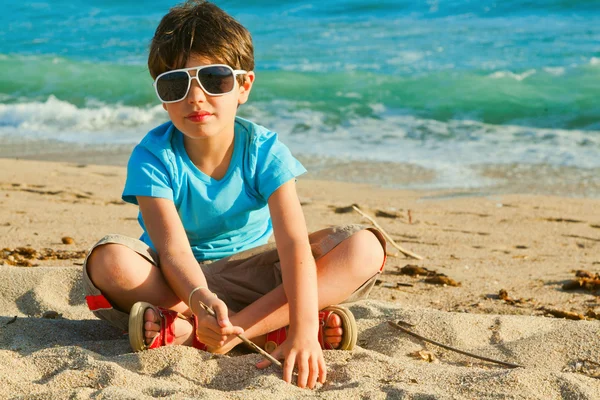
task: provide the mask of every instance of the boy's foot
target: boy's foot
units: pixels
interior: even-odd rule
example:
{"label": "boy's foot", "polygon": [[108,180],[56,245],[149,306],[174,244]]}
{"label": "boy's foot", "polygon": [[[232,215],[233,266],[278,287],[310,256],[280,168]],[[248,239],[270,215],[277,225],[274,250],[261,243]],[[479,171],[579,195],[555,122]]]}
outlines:
{"label": "boy's foot", "polygon": [[[355,319],[351,311],[343,306],[329,306],[319,312],[319,322],[320,326],[319,333],[319,342],[323,349],[329,349],[352,350],[356,346],[357,338],[357,328]],[[270,353],[276,349],[287,337],[287,327],[286,327],[267,333],[263,348]]]}
{"label": "boy's foot", "polygon": [[[146,345],[150,346],[155,338],[160,335],[161,321],[160,316],[151,308],[147,308],[144,313],[144,336]],[[193,326],[188,319],[176,318],[173,323],[173,329],[174,339],[172,343],[174,345],[184,345],[191,346],[193,339],[192,335],[193,331]]]}
{"label": "boy's foot", "polygon": [[175,311],[153,306],[152,304],[144,302],[137,302],[131,307],[129,318],[129,338],[131,347],[135,352],[153,348],[171,345],[186,345],[196,347],[205,350],[206,346],[198,342],[193,334],[194,330],[195,319],[192,320]]}

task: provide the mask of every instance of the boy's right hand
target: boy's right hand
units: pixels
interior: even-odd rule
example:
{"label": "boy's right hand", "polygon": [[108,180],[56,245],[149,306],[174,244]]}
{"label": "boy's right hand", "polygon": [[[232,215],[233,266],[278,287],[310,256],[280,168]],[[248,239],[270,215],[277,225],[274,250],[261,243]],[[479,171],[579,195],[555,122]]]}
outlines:
{"label": "boy's right hand", "polygon": [[212,308],[216,314],[216,317],[211,316],[208,312],[201,308],[199,304],[191,307],[197,318],[197,326],[196,335],[199,341],[207,345],[211,349],[215,349],[223,347],[229,341],[239,335],[244,333],[243,328],[231,324],[228,314],[228,309],[225,303],[212,294],[208,298],[200,297],[203,303]]}

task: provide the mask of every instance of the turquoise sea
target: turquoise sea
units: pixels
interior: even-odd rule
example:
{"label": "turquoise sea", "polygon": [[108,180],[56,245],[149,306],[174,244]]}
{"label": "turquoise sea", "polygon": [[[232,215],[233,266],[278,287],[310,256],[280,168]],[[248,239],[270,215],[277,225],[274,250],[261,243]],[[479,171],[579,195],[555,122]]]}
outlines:
{"label": "turquoise sea", "polygon": [[[217,4],[243,23],[254,34],[257,80],[249,104],[240,109],[240,115],[272,128],[307,165],[315,177],[373,183],[403,188],[424,188],[495,192],[513,191],[599,197],[600,187],[600,3],[595,0],[360,0],[258,0],[250,2],[215,0]],[[6,1],[0,17],[0,156],[124,164],[130,150],[150,128],[167,119],[153,92],[146,64],[148,44],[160,19],[175,2],[163,0]]]}

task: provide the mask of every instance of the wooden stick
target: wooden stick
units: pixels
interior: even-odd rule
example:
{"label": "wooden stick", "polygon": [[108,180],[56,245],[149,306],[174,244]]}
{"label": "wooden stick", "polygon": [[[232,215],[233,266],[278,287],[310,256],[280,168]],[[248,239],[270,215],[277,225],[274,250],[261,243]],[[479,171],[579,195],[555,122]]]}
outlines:
{"label": "wooden stick", "polygon": [[369,220],[375,227],[379,229],[386,239],[397,249],[402,253],[407,256],[419,260],[423,260],[423,257],[404,249],[396,243],[384,229],[371,217],[358,208],[356,205],[352,205],[352,208],[361,215]]}
{"label": "wooden stick", "polygon": [[412,336],[425,341],[446,349],[471,357],[490,362],[495,363],[511,368],[516,368],[523,367],[522,365],[514,364],[501,361],[485,357],[480,356],[457,349],[452,347],[432,340],[424,337],[413,332],[407,329],[392,321],[388,321],[388,324]]}
{"label": "wooden stick", "polygon": [[[248,339],[242,334],[236,336],[239,338],[247,345],[256,352],[260,354],[266,358],[274,364],[282,368],[283,366],[280,361],[279,361],[273,357],[254,343]],[[210,315],[217,318],[216,313],[209,307],[201,301],[199,301],[200,306]]]}

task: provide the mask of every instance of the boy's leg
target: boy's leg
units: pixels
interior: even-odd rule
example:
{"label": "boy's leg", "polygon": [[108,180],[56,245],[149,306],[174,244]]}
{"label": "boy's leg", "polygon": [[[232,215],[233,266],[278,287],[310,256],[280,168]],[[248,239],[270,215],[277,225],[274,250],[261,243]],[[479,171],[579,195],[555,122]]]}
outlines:
{"label": "boy's leg", "polygon": [[[84,283],[88,305],[95,315],[124,330],[128,328],[128,313],[134,303],[141,301],[189,315],[189,309],[175,294],[166,281],[157,265],[156,255],[139,240],[119,235],[109,235],[101,240],[90,252],[83,266]],[[188,321],[181,319],[175,319],[175,344],[191,344],[192,338],[192,325]],[[157,335],[160,328],[159,316],[151,309],[147,309],[145,315],[146,325],[148,325],[147,342]]]}
{"label": "boy's leg", "polygon": [[[136,301],[143,301],[189,315],[189,309],[172,291],[157,266],[158,262],[156,255],[138,240],[118,235],[110,235],[101,240],[90,253],[84,264],[84,279],[88,298],[105,298],[111,310],[98,310],[93,313],[126,331],[127,328],[127,312]],[[375,231],[371,232],[351,227],[350,238],[340,241],[333,240],[328,229],[311,234],[313,253],[317,261],[319,309],[350,299],[355,300],[367,294],[374,281],[374,277],[383,267],[385,242],[380,233]],[[257,300],[237,315],[232,315],[232,320],[239,320],[247,330],[245,336],[256,337],[259,344],[261,335],[287,325],[290,320],[284,288],[280,285],[264,296],[258,295]],[[191,325],[184,320],[177,319],[175,344],[191,344]],[[160,322],[152,310],[147,310],[145,330],[148,342],[159,333]],[[338,328],[325,330],[326,341],[335,346],[341,339],[340,318],[334,315],[330,325]],[[222,347],[218,352],[226,352],[240,342],[236,339]],[[211,289],[217,291],[219,283],[207,275]],[[361,285],[366,291],[356,290]],[[228,297],[225,291],[220,297]],[[113,319],[112,314],[119,314]]]}
{"label": "boy's leg", "polygon": [[[366,283],[369,289],[377,274],[381,271],[385,258],[385,241],[377,230],[357,229],[347,239],[331,244],[335,246],[320,257],[319,249],[312,248],[316,259],[317,270],[319,309],[351,299],[358,300],[353,294]],[[245,329],[245,334],[261,345],[264,340],[262,336],[269,332],[289,324],[289,310],[283,286],[279,285],[268,293],[253,302],[231,318],[232,323]],[[330,230],[323,230],[310,235],[323,236],[317,239],[317,245],[329,246],[328,241],[334,240]],[[339,317],[333,323],[336,328],[325,331],[325,336],[336,337],[341,336],[340,322]],[[241,342],[236,338],[232,339],[216,352],[225,353]],[[368,294],[368,290],[362,294],[363,298]]]}

